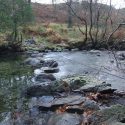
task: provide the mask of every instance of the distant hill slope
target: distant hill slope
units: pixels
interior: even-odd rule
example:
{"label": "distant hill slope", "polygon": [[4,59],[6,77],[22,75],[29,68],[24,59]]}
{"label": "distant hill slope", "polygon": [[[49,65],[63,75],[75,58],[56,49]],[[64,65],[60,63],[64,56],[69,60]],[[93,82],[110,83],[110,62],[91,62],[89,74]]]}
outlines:
{"label": "distant hill slope", "polygon": [[[47,22],[51,22],[66,23],[67,21],[68,14],[67,12],[68,8],[66,4],[64,3],[57,4],[54,6],[51,4],[46,4],[32,3],[32,5],[36,21],[39,22],[43,22],[43,23]],[[72,4],[72,5],[76,12],[78,12],[79,9],[80,11],[79,15],[80,14],[83,14],[84,16],[85,11],[89,17],[89,11],[88,5],[89,7],[89,3],[85,1],[84,2],[80,4],[76,2]],[[112,8],[112,20],[117,20],[114,22],[117,22],[125,20],[125,9],[120,9],[118,10],[113,7]],[[101,6],[101,13],[108,12],[110,10],[110,6],[109,6],[105,4],[100,4],[96,5],[96,3],[93,8],[93,12],[94,14],[96,11],[94,8],[99,8],[97,7]],[[78,20],[74,17],[73,16],[73,21],[76,22],[78,22]],[[88,8],[87,10],[86,8],[87,8]],[[103,17],[102,18],[103,20]]]}

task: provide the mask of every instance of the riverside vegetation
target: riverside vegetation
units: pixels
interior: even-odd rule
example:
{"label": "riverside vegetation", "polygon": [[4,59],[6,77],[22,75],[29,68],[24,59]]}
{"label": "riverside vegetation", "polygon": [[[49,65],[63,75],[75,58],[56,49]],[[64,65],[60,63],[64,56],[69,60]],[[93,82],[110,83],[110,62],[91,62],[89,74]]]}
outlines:
{"label": "riverside vegetation", "polygon": [[[83,50],[83,49],[88,50],[95,49],[92,44],[90,38],[88,38],[88,40],[85,44],[84,41],[84,37],[82,33],[80,32],[78,27],[77,26],[73,26],[73,28],[68,29],[66,24],[58,24],[52,23],[48,23],[46,24],[33,24],[32,26],[28,26],[24,28],[21,28],[21,30],[23,34],[23,42],[19,44],[17,44],[17,51],[35,50],[42,51],[49,51],[47,50],[53,51],[57,51],[70,50],[74,49]],[[112,38],[111,48],[117,50],[124,50],[124,30],[122,29],[116,32]],[[8,37],[9,33],[3,33],[5,34],[1,34],[0,47],[1,45],[1,52],[7,49],[8,47],[11,51],[11,45],[9,48],[9,43],[7,40],[7,35]],[[97,44],[96,49],[104,50],[108,49],[108,47],[106,41],[101,42],[100,40]],[[84,31],[85,30],[84,27],[80,28]],[[100,30],[100,36],[101,34],[101,28]],[[93,32],[94,34],[94,31]],[[19,48],[20,47],[22,48]]]}

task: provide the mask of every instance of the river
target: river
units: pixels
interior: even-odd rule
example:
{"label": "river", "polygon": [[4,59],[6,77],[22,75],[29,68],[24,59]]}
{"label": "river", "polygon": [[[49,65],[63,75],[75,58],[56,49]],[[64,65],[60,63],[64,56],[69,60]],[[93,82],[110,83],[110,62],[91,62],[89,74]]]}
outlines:
{"label": "river", "polygon": [[[121,69],[117,68],[117,65],[114,57],[113,54],[106,51],[94,53],[89,52],[85,51],[86,52],[82,51],[84,52],[71,52],[53,53],[49,53],[45,55],[45,59],[51,59],[56,60],[59,64],[60,72],[55,74],[58,78],[64,77],[68,75],[73,75],[86,74],[93,75],[99,79],[107,82],[113,85],[112,86],[112,87],[122,91],[123,90],[125,90],[125,80],[124,65],[121,65]],[[123,60],[122,64],[124,64],[125,63]]]}
{"label": "river", "polygon": [[[93,52],[81,51],[78,51],[74,52],[54,52],[46,53],[44,57],[45,60],[52,59],[52,60],[56,60],[58,62],[60,71],[58,73],[54,74],[58,80],[59,79],[70,75],[77,75],[84,74],[91,75],[99,79],[109,83],[112,84],[112,87],[117,89],[121,91],[125,91],[125,75],[124,70],[122,70],[118,69],[113,54],[106,51],[94,53]],[[5,56],[4,55],[0,56],[0,119],[4,118],[5,114],[14,110],[17,108],[18,110],[19,103],[19,99],[21,95],[20,93],[29,85],[32,84],[32,78],[34,71],[29,67],[27,67],[19,64],[25,59],[25,55],[15,54],[9,54]],[[124,64],[124,60],[122,63]]]}

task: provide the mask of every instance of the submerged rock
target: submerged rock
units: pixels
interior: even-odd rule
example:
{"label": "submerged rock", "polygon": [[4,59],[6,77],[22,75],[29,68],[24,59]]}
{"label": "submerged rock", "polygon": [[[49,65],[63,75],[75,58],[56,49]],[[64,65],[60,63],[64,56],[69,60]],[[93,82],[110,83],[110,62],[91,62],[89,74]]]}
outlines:
{"label": "submerged rock", "polygon": [[34,72],[35,75],[39,75],[43,73],[44,72],[40,69],[35,69]]}
{"label": "submerged rock", "polygon": [[43,57],[45,55],[42,53],[35,53],[37,54],[34,53],[30,55],[32,56],[31,57],[35,58],[39,57]]}
{"label": "submerged rock", "polygon": [[98,50],[90,50],[89,52],[92,54],[100,54],[102,52]]}
{"label": "submerged rock", "polygon": [[119,60],[125,60],[125,52],[117,52],[116,55]]}

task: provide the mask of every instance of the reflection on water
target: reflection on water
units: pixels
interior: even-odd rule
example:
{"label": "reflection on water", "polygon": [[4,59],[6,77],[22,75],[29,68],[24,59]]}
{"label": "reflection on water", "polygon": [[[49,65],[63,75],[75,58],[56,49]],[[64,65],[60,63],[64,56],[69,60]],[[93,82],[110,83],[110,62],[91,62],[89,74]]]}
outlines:
{"label": "reflection on water", "polygon": [[0,57],[0,114],[4,112],[12,111],[13,109],[17,108],[17,99],[18,101],[21,95],[21,92],[27,85],[31,83],[30,80],[31,74],[32,76],[32,72],[31,68],[21,65],[21,63],[24,58],[24,56],[16,54],[11,55],[1,56]]}

